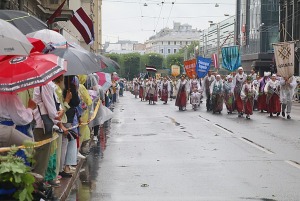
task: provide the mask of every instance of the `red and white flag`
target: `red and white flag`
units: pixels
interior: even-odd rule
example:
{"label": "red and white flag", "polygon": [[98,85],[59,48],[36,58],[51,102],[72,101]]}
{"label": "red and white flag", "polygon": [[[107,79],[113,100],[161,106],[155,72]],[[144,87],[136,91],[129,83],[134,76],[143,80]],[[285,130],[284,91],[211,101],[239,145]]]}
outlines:
{"label": "red and white flag", "polygon": [[146,70],[149,72],[157,72],[157,70],[155,66],[150,66],[146,65]]}
{"label": "red and white flag", "polygon": [[92,44],[94,40],[94,33],[93,22],[85,12],[82,7],[75,12],[73,16],[70,20],[76,28],[81,34],[86,44]]}
{"label": "red and white flag", "polygon": [[48,17],[47,23],[48,25],[53,23],[55,19],[56,18],[60,16],[61,16],[62,9],[66,1],[67,0],[64,0],[61,4],[49,18]]}
{"label": "red and white flag", "polygon": [[215,68],[218,69],[219,67],[218,54],[213,54],[212,56],[212,60]]}

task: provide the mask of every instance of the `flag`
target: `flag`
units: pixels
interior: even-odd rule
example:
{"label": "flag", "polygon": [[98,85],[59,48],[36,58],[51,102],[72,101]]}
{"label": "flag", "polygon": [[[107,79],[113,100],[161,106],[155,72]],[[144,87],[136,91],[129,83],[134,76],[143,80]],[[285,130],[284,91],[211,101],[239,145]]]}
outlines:
{"label": "flag", "polygon": [[87,45],[93,43],[94,39],[94,35],[93,22],[85,12],[82,7],[78,9],[71,18],[70,20],[72,23],[80,33]]}
{"label": "flag", "polygon": [[62,9],[66,1],[67,0],[64,0],[54,13],[48,18],[47,23],[49,25],[53,23],[56,17],[59,17],[61,14]]}
{"label": "flag", "polygon": [[201,78],[205,77],[208,72],[210,68],[211,62],[212,62],[211,58],[204,58],[200,56],[198,56],[197,61],[196,69],[198,77]]}
{"label": "flag", "polygon": [[218,55],[219,54],[213,54],[212,56],[212,60],[215,68],[218,69],[219,68]]}
{"label": "flag", "polygon": [[237,68],[241,66],[241,59],[239,51],[239,47],[237,46],[232,46],[228,47],[223,47],[222,50],[222,58],[223,62],[222,64],[223,68],[228,70],[232,72],[236,70]]}
{"label": "flag", "polygon": [[275,58],[276,62],[277,70],[277,74],[285,78],[288,78],[294,75],[294,70],[295,48],[295,42],[283,42],[281,43],[273,44]]}
{"label": "flag", "polygon": [[150,66],[146,65],[146,70],[149,72],[157,72],[157,70],[155,66]]}

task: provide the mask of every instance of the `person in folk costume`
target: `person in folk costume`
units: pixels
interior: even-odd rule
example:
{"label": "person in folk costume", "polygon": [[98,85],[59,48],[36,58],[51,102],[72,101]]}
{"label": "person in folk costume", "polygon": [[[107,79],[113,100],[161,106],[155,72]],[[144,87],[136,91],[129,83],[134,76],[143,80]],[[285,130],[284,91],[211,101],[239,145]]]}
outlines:
{"label": "person in folk costume", "polygon": [[253,109],[254,99],[257,94],[257,92],[253,84],[252,83],[252,78],[251,76],[247,76],[246,80],[247,81],[243,84],[240,96],[244,103],[244,112],[246,115],[246,119],[250,119],[250,115],[254,114],[253,113]]}
{"label": "person in folk costume", "polygon": [[164,77],[162,82],[161,83],[160,87],[161,93],[161,100],[165,102],[162,104],[167,104],[167,103],[171,89],[170,83],[167,79],[167,77]]}
{"label": "person in folk costume", "polygon": [[157,84],[155,80],[151,77],[150,77],[148,82],[147,83],[148,90],[147,93],[147,100],[149,100],[149,104],[151,104],[152,101],[152,105],[153,103],[154,105],[157,100]]}
{"label": "person in folk costume", "polygon": [[133,83],[133,90],[135,97],[136,98],[137,98],[139,90],[139,83],[137,78],[134,78]]}
{"label": "person in folk costume", "polygon": [[264,110],[267,111],[266,97],[266,93],[264,91],[265,86],[270,79],[269,76],[270,76],[270,72],[264,72],[264,77],[259,80],[259,89],[258,94],[259,92],[258,99],[258,111],[259,109],[262,113]]}
{"label": "person in folk costume", "polygon": [[212,109],[211,103],[210,88],[211,83],[215,80],[215,76],[211,74],[213,73],[211,72],[213,71],[209,70],[207,76],[205,76],[203,83],[204,81],[204,89],[206,97],[206,105],[207,111],[211,111]]}
{"label": "person in folk costume", "polygon": [[213,113],[218,112],[220,113],[222,111],[223,107],[223,80],[222,80],[220,75],[218,74],[217,74],[215,79],[210,86],[210,93],[211,97],[212,109]]}
{"label": "person in folk costume", "polygon": [[[258,81],[260,78],[258,74],[256,77],[252,82],[252,83],[254,86],[257,92],[259,91],[259,82]],[[254,100],[253,110],[256,111],[254,110],[258,110],[258,96],[256,96]]]}
{"label": "person in folk costume", "polygon": [[241,93],[242,87],[247,78],[247,76],[244,72],[242,67],[240,67],[238,68],[238,72],[235,76],[233,81],[234,85],[234,92],[235,106],[238,112],[238,116],[241,117],[243,116],[243,112],[244,108],[242,99],[241,98]]}
{"label": "person in folk costume", "polygon": [[265,85],[264,91],[266,95],[267,112],[270,113],[270,117],[274,116],[273,115],[273,114],[277,114],[277,116],[279,116],[281,111],[280,96],[280,83],[278,79],[277,81],[277,77],[275,73],[271,76],[271,80]]}
{"label": "person in folk costume", "polygon": [[282,77],[280,80],[280,99],[282,106],[282,116],[285,117],[285,111],[287,114],[287,119],[291,119],[290,112],[291,114],[292,101],[296,86],[297,86],[296,78],[293,76],[289,77],[291,78],[286,78]]}
{"label": "person in folk costume", "polygon": [[[196,75],[193,75],[191,80],[190,81],[190,93],[194,92],[195,90],[199,92],[201,91],[201,87],[200,82],[196,77]],[[191,104],[191,99],[190,102]]]}
{"label": "person in folk costume", "polygon": [[144,89],[145,91],[144,81],[142,77],[141,80],[140,78],[138,84],[139,82],[139,97],[141,100],[142,102],[144,99]]}
{"label": "person in folk costume", "polygon": [[163,80],[163,78],[161,77],[157,80],[156,81],[158,89],[158,99],[159,97],[161,101],[162,99],[162,93],[161,89],[162,85],[161,87]]}
{"label": "person in folk costume", "polygon": [[147,101],[147,95],[149,88],[147,87],[147,83],[149,80],[148,79],[144,79],[143,84],[144,91],[143,96],[143,100],[146,101]]}
{"label": "person in folk costume", "polygon": [[257,79],[257,74],[253,68],[250,73],[250,77],[251,76],[253,81]]}
{"label": "person in folk costume", "polygon": [[227,81],[225,81],[223,86],[224,94],[225,106],[226,104],[227,112],[228,114],[232,114],[232,113],[234,109],[234,85],[233,80],[231,75],[229,75],[226,77]]}
{"label": "person in folk costume", "polygon": [[177,90],[177,94],[175,104],[175,106],[178,106],[180,111],[184,111],[186,110],[187,98],[189,88],[189,84],[185,77],[185,75],[182,75],[180,80],[178,81],[176,86]]}

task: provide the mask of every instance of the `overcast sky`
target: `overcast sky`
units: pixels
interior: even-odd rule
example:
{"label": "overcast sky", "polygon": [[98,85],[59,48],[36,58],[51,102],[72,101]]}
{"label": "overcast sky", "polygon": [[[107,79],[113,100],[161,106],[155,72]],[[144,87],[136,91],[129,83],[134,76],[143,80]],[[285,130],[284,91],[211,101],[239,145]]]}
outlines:
{"label": "overcast sky", "polygon": [[[173,22],[187,23],[200,30],[205,29],[209,27],[209,22],[207,21],[219,22],[227,18],[223,14],[235,15],[235,4],[236,0],[220,0],[218,1],[210,0],[136,0],[103,0],[102,9],[103,43],[107,41],[110,42],[115,42],[118,40],[134,40],[143,43],[151,36],[165,27],[173,28]],[[220,7],[214,7],[217,2]]]}

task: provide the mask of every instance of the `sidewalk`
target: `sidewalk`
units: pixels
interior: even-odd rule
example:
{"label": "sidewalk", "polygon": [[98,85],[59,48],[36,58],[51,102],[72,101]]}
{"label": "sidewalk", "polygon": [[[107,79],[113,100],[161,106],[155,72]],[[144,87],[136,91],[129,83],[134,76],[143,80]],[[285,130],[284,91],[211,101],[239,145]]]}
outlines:
{"label": "sidewalk", "polygon": [[61,186],[57,188],[54,189],[54,195],[57,199],[61,201],[65,201],[68,197],[72,188],[73,185],[76,180],[77,177],[84,162],[84,159],[80,159],[77,166],[76,165],[76,170],[71,178],[63,178],[59,181],[61,181]]}

